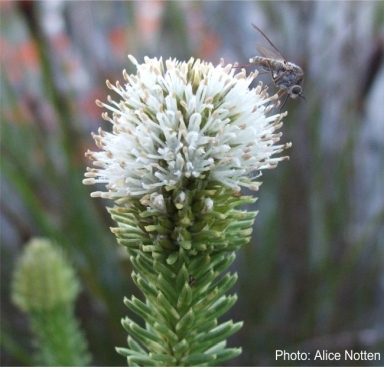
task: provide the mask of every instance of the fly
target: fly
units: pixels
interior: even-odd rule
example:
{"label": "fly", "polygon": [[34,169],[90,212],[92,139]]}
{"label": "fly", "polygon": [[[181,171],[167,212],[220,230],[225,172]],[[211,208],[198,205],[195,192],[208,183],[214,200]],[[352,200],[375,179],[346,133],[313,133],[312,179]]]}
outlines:
{"label": "fly", "polygon": [[250,64],[262,66],[265,70],[270,72],[273,81],[276,86],[282,90],[288,94],[286,99],[283,105],[284,105],[288,97],[295,99],[299,96],[305,99],[301,94],[302,90],[301,82],[302,84],[304,77],[303,70],[295,64],[286,60],[263,32],[256,26],[253,23],[252,25],[267,41],[273,49],[272,50],[257,44],[256,48],[262,56],[255,56],[249,59]]}

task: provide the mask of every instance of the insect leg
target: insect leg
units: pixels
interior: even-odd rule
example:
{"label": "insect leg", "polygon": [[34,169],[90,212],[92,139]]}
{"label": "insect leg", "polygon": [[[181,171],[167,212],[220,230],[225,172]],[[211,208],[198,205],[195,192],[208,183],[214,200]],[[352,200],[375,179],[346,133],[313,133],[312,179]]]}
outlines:
{"label": "insect leg", "polygon": [[288,73],[288,70],[286,70],[280,75],[276,78],[273,78],[272,70],[271,69],[272,78],[275,84],[276,84],[276,82]]}
{"label": "insect leg", "polygon": [[[287,101],[289,97],[289,95],[286,91],[287,95],[280,109],[280,112],[282,112],[282,110]],[[282,93],[282,95],[281,98],[283,95]]]}

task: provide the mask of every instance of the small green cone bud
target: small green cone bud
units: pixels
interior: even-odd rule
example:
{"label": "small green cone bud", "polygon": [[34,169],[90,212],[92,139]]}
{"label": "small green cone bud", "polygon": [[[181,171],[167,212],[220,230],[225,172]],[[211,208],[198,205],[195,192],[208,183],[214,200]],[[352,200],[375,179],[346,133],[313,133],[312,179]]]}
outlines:
{"label": "small green cone bud", "polygon": [[15,305],[25,312],[29,312],[35,310],[51,310],[62,304],[69,304],[73,302],[78,294],[80,289],[79,283],[72,268],[61,251],[48,240],[40,238],[32,239],[27,245],[24,252],[17,263],[13,279],[13,284],[12,299]]}
{"label": "small green cone bud", "polygon": [[12,291],[12,300],[15,305],[28,314],[31,327],[36,339],[35,365],[56,366],[89,366],[90,357],[87,351],[87,343],[80,329],[79,324],[74,315],[74,301],[80,290],[80,285],[71,266],[60,249],[48,239],[37,238],[30,241],[26,246],[16,265],[13,278]]}

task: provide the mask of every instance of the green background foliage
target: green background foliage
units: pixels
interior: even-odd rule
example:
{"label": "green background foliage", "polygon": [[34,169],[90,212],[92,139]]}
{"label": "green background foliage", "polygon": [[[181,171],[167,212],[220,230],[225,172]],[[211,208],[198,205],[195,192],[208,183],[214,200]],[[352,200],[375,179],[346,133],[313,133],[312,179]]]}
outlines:
{"label": "green background foliage", "polygon": [[[282,142],[291,141],[290,161],[280,163],[278,169],[264,173],[257,201],[249,210],[259,210],[251,243],[240,251],[231,269],[239,274],[237,285],[238,301],[226,318],[244,322],[244,327],[229,340],[230,346],[242,346],[243,353],[227,365],[297,365],[297,362],[275,361],[275,349],[312,352],[318,349],[337,351],[353,349],[383,353],[381,362],[359,362],[355,364],[380,365],[384,358],[383,287],[384,215],[384,130],[383,125],[384,101],[384,4],[380,2],[193,2],[93,2],[4,2],[0,3],[1,55],[1,279],[1,328],[2,365],[30,365],[31,337],[27,320],[10,302],[10,276],[23,244],[35,236],[50,237],[60,244],[76,268],[84,288],[76,305],[76,312],[88,338],[94,365],[124,365],[124,360],[113,347],[126,345],[126,334],[119,320],[129,313],[123,302],[124,295],[142,297],[129,276],[133,268],[109,228],[114,225],[104,207],[112,203],[88,197],[92,189],[81,184],[87,162],[83,152],[94,148],[90,133],[101,126],[108,131],[109,125],[100,118],[101,110],[94,105],[95,98],[106,101],[105,79],[122,81],[121,70],[134,71],[125,56],[130,52],[141,62],[144,55],[187,60],[193,55],[218,64],[220,58],[243,65],[256,53],[254,44],[264,42],[249,24],[255,23],[266,33],[284,56],[302,67],[307,76],[303,86],[306,100],[287,101],[288,117],[284,119]],[[261,78],[269,85],[270,77],[265,74]]]}

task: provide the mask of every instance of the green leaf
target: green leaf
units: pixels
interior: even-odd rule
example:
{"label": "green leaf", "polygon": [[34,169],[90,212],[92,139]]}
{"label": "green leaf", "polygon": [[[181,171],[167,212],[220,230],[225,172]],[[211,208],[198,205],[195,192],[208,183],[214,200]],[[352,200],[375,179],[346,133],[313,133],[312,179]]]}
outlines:
{"label": "green leaf", "polygon": [[172,302],[175,302],[178,298],[179,296],[174,286],[169,283],[162,274],[159,274],[157,278],[157,284],[159,288],[168,299],[172,300]]}
{"label": "green leaf", "polygon": [[151,296],[154,298],[156,298],[158,294],[158,293],[157,289],[140,275],[133,273],[132,276],[132,278],[137,285],[147,297]]}
{"label": "green leaf", "polygon": [[161,262],[156,260],[153,263],[153,268],[160,274],[170,281],[170,280],[175,278],[176,276],[176,275],[171,269]]}
{"label": "green leaf", "polygon": [[167,264],[171,265],[175,264],[178,258],[178,256],[179,256],[177,251],[172,252],[168,257],[167,260]]}
{"label": "green leaf", "polygon": [[225,339],[237,331],[242,327],[243,323],[240,322],[233,324],[232,320],[231,320],[219,325],[215,328],[206,333],[201,333],[195,337],[193,343],[191,343],[191,347],[194,351],[199,352],[211,347],[217,343]]}
{"label": "green leaf", "polygon": [[137,355],[133,355],[128,357],[128,361],[129,365],[135,364],[138,365],[143,366],[141,365],[148,366],[158,366],[158,361],[152,360],[149,356]]}
{"label": "green leaf", "polygon": [[208,363],[213,361],[216,360],[216,355],[212,354],[198,353],[194,353],[182,358],[181,359],[182,364],[186,366],[195,366]]}
{"label": "green leaf", "polygon": [[185,264],[183,263],[180,270],[178,271],[176,279],[176,286],[178,291],[180,292],[186,283],[188,283],[189,279],[189,273]]}
{"label": "green leaf", "polygon": [[179,356],[188,351],[190,346],[187,340],[186,339],[182,339],[181,341],[173,345],[172,344],[172,349],[175,355]]}
{"label": "green leaf", "polygon": [[192,299],[193,295],[192,294],[192,290],[189,284],[187,283],[185,283],[178,298],[177,303],[177,307],[182,309],[188,306],[192,303]]}
{"label": "green leaf", "polygon": [[163,362],[167,364],[175,365],[177,361],[175,357],[169,355],[163,354],[156,354],[150,353],[149,355],[152,360],[159,362]]}
{"label": "green leaf", "polygon": [[164,345],[164,341],[152,332],[144,329],[135,323],[127,317],[121,320],[123,327],[133,336],[149,349],[153,351],[160,352],[160,353],[166,351],[167,349],[166,345]]}
{"label": "green leaf", "polygon": [[139,316],[143,318],[146,322],[152,325],[158,320],[158,318],[157,320],[158,315],[153,315],[152,309],[150,308],[142,302],[133,296],[131,301],[130,299],[124,298],[124,304]]}
{"label": "green leaf", "polygon": [[185,336],[185,335],[194,323],[195,319],[195,315],[192,309],[189,309],[188,311],[180,320],[176,325],[176,331],[181,337]]}
{"label": "green leaf", "polygon": [[159,292],[158,295],[157,299],[168,312],[167,312],[171,319],[173,319],[173,321],[177,321],[180,319],[180,315],[167,299],[164,295],[163,293]]}
{"label": "green leaf", "polygon": [[221,365],[223,361],[224,362],[230,359],[232,359],[238,356],[242,353],[242,348],[227,348],[229,349],[225,349],[216,353],[216,360],[212,363],[207,363],[210,365]]}
{"label": "green leaf", "polygon": [[168,339],[170,343],[174,343],[178,341],[179,339],[178,335],[173,332],[170,328],[163,324],[156,322],[155,324],[154,322],[153,329],[157,332],[160,337],[164,339]]}
{"label": "green leaf", "polygon": [[144,354],[131,349],[118,347],[115,347],[115,350],[121,355],[125,357],[130,357],[128,356],[135,355],[141,356]]}
{"label": "green leaf", "polygon": [[131,349],[136,352],[142,353],[143,354],[147,354],[145,349],[134,339],[130,336],[128,336],[128,344]]}

